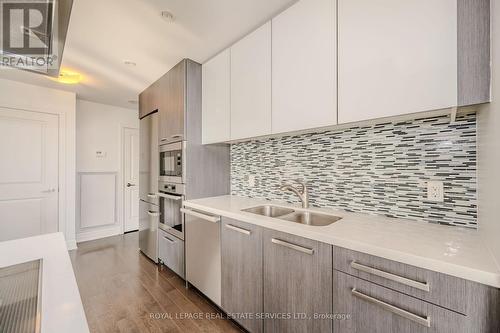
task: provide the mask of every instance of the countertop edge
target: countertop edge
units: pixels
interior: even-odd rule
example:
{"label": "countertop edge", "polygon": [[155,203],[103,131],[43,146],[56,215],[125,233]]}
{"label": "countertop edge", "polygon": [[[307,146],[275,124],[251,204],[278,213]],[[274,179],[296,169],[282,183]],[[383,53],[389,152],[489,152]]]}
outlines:
{"label": "countertop edge", "polygon": [[351,250],[414,266],[449,275],[496,288],[500,288],[500,273],[487,272],[471,268],[433,259],[399,251],[392,250],[354,241],[347,240],[330,236],[313,235],[304,235],[297,229],[296,233],[292,228],[282,228],[277,225],[256,222],[256,219],[241,213],[237,213],[187,201],[184,201],[184,206],[189,208],[201,210],[205,212],[237,220],[266,228],[283,232],[306,238]]}

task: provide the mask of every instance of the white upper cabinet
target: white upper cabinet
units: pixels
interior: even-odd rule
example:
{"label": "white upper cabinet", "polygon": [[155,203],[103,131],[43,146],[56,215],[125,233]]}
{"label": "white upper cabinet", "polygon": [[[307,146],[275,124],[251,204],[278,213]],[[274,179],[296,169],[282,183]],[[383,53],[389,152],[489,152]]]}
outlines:
{"label": "white upper cabinet", "polygon": [[207,62],[202,67],[202,103],[203,107],[202,116],[203,121],[202,132],[202,140],[204,144],[222,142],[230,140],[230,50],[229,48]]}
{"label": "white upper cabinet", "polygon": [[457,0],[338,0],[338,107],[339,123],[345,123],[457,106]]}
{"label": "white upper cabinet", "polygon": [[271,23],[269,22],[239,41],[231,47],[231,139],[234,140],[266,135],[271,133]]}
{"label": "white upper cabinet", "polygon": [[336,49],[336,0],[302,0],[280,14],[272,20],[272,133],[278,133],[333,125],[337,124]]}

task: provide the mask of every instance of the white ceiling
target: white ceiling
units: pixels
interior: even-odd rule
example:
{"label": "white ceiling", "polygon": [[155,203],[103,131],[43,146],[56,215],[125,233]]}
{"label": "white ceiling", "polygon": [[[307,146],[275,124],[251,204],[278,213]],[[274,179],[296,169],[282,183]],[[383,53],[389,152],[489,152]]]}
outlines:
{"label": "white ceiling", "polygon": [[[0,69],[0,78],[8,79],[76,92],[79,98],[97,102],[130,108],[138,108],[127,101],[137,100],[138,94],[182,59],[189,58],[202,63],[266,21],[290,5],[297,0],[74,0],[73,8],[63,60],[62,68],[82,73],[83,81],[77,85],[64,85],[44,76],[14,69]],[[175,18],[172,23],[162,18],[160,12],[165,10],[172,12]],[[134,67],[124,65],[123,60],[129,60],[138,64]]]}

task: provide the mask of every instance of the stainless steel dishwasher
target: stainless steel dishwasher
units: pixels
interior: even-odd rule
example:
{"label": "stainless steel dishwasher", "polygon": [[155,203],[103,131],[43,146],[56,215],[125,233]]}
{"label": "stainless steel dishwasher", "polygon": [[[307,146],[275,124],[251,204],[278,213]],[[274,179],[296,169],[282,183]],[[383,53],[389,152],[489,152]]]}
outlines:
{"label": "stainless steel dishwasher", "polygon": [[220,222],[220,217],[204,212],[187,208],[180,209],[185,215],[185,237],[186,271],[186,280],[199,290],[216,304],[221,307],[221,258],[220,235],[221,231]]}

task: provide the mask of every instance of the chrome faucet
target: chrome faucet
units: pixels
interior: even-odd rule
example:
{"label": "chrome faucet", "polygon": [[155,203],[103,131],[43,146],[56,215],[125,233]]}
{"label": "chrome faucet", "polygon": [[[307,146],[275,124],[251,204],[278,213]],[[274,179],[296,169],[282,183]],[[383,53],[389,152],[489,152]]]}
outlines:
{"label": "chrome faucet", "polygon": [[302,203],[302,208],[306,209],[309,208],[309,194],[308,189],[306,183],[299,180],[298,180],[293,181],[297,184],[301,185],[301,189],[299,190],[292,184],[286,183],[280,186],[280,190],[285,191],[289,191],[293,192],[298,196]]}

